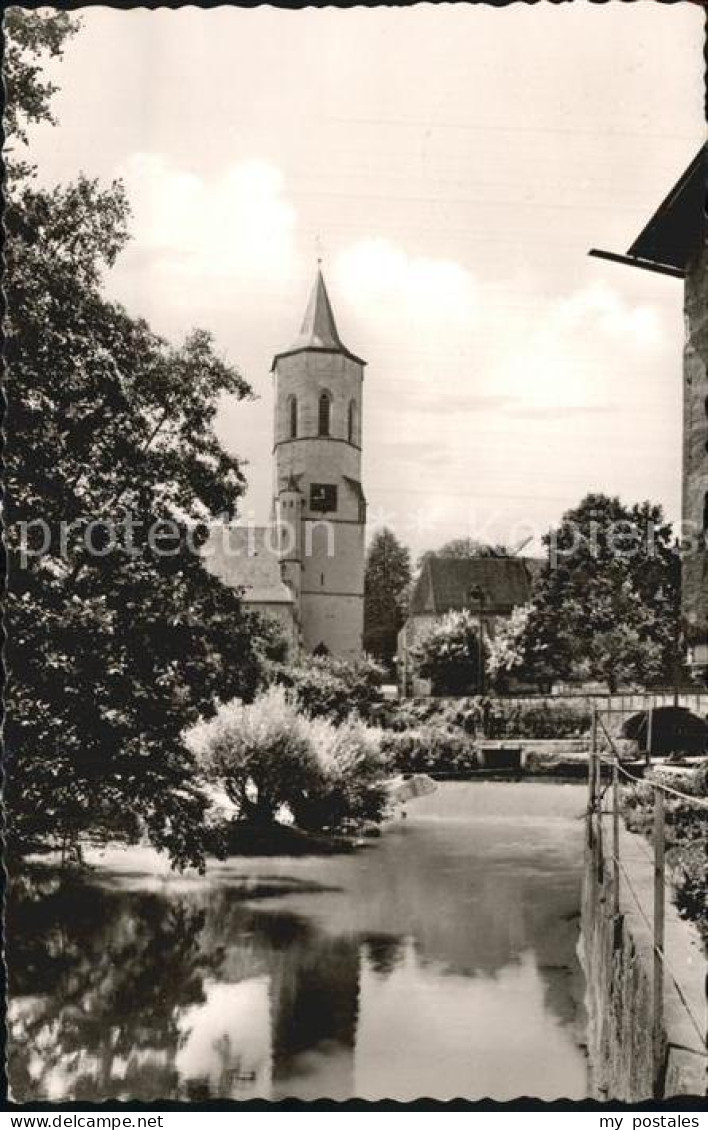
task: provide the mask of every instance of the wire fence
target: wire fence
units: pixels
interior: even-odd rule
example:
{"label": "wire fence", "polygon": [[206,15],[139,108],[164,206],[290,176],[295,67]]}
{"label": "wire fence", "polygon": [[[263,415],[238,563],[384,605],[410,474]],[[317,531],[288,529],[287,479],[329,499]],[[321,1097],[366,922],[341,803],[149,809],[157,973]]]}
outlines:
{"label": "wire fence", "polygon": [[[594,713],[588,779],[588,843],[596,852],[599,879],[605,877],[607,861],[610,865],[613,918],[619,921],[621,893],[625,886],[652,937],[653,949],[652,1022],[653,1069],[655,1097],[660,1098],[665,1066],[665,1033],[664,1022],[665,980],[670,979],[699,1041],[699,1046],[708,1053],[706,1027],[687,998],[666,951],[666,797],[673,797],[708,814],[708,799],[692,795],[652,777],[637,776],[625,767],[609,728],[595,708]],[[636,837],[653,867],[653,904],[649,909],[645,906],[621,857],[621,813],[620,780],[651,787],[653,795],[653,822],[650,847]],[[611,844],[606,849],[603,817],[609,817],[611,824]],[[610,753],[602,752],[600,746],[601,736]],[[603,785],[603,765],[609,780]],[[611,799],[609,808],[604,807],[607,794]]]}

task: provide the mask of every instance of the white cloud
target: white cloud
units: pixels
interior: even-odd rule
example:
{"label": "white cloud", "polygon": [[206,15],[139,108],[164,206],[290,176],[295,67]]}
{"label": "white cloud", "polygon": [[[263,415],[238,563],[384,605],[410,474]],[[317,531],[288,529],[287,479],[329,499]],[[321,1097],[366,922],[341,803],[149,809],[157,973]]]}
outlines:
{"label": "white cloud", "polygon": [[[408,255],[405,248],[385,240],[368,240],[346,248],[336,263],[337,290],[352,311],[364,341],[354,341],[369,361],[366,395],[367,483],[372,504],[396,513],[395,527],[413,540],[429,544],[454,534],[478,530],[483,537],[488,520],[501,540],[517,538],[517,523],[531,521],[540,528],[592,486],[602,489],[629,482],[639,498],[648,489],[647,474],[623,434],[640,416],[649,443],[665,429],[667,390],[661,376],[669,346],[656,307],[631,303],[606,282],[589,284],[552,297],[540,296],[534,277],[506,281],[503,287],[484,286],[458,263]],[[430,529],[411,529],[422,514]]]}
{"label": "white cloud", "polygon": [[[647,307],[632,306],[606,284],[595,284],[576,291],[558,300],[542,304],[532,319],[512,315],[506,318],[501,357],[500,385],[508,396],[530,411],[580,409],[596,410],[612,406],[623,394],[618,375],[636,369],[646,355],[656,351],[662,340],[661,327],[656,311]],[[502,328],[498,311],[491,321]]]}
{"label": "white cloud", "polygon": [[133,247],[158,258],[164,268],[195,280],[216,277],[269,281],[280,279],[291,271],[294,257],[295,210],[284,194],[284,177],[279,168],[267,162],[254,159],[232,164],[213,180],[203,179],[176,167],[156,152],[132,154],[120,172],[126,184],[133,215]]}
{"label": "white cloud", "polygon": [[364,302],[373,303],[380,311],[382,303],[395,303],[398,316],[416,322],[422,317],[426,323],[455,323],[464,327],[475,317],[477,306],[477,287],[471,273],[454,261],[411,256],[389,240],[375,238],[357,242],[344,251],[335,267],[343,291],[349,294],[353,302],[363,298]]}
{"label": "white cloud", "polygon": [[386,239],[370,239],[353,244],[342,253],[336,264],[337,284],[377,352],[369,359],[391,388],[391,407],[397,404],[404,385],[409,406],[450,416],[456,411],[509,413],[610,408],[618,396],[617,373],[635,365],[662,345],[661,325],[654,308],[630,305],[607,284],[594,284],[552,300],[539,299],[520,283],[508,282],[502,291],[481,286],[468,269],[453,261],[417,258]]}

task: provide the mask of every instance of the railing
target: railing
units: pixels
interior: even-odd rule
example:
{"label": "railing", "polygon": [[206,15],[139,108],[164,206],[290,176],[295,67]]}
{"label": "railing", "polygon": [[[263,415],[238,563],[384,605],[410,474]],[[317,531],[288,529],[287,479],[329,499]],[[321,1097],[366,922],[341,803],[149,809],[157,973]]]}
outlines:
{"label": "railing", "polygon": [[[665,977],[670,978],[702,1048],[708,1052],[707,1033],[687,998],[668,959],[665,941],[666,878],[665,865],[666,836],[665,798],[671,796],[708,812],[708,799],[692,796],[655,779],[635,776],[623,764],[613,738],[596,709],[593,713],[592,737],[588,778],[588,845],[595,848],[598,867],[598,878],[603,879],[607,859],[611,864],[612,911],[615,921],[619,921],[622,884],[626,886],[653,940],[652,1035],[655,1098],[659,1099],[665,1064],[664,999]],[[653,864],[654,881],[651,917],[637,894],[621,856],[620,779],[636,785],[643,784],[652,787],[654,803],[651,853],[646,851]],[[611,848],[607,853],[604,844],[603,819],[606,815],[611,817]],[[600,737],[610,749],[610,756],[600,750]],[[608,783],[603,786],[602,766],[607,766]],[[609,793],[611,800],[610,809],[605,809],[605,797]]]}

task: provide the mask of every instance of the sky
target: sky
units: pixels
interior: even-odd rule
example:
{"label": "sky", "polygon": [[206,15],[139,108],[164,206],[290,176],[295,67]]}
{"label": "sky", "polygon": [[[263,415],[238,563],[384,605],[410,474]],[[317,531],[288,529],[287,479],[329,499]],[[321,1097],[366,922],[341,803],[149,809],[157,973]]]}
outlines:
{"label": "sky", "polygon": [[132,241],[107,279],[107,292],[175,342],[197,325],[213,331],[218,350],[242,370],[258,397],[252,404],[223,400],[217,430],[225,448],[248,460],[244,517],[267,519],[272,486],[272,356],[296,337],[320,256],[341,336],[348,348],[366,359],[363,481],[369,504],[369,532],[386,523],[416,553],[462,535],[515,546],[542,533],[590,490],[661,502],[674,521],[680,519],[682,282],[587,257],[591,246],[623,253],[703,143],[703,9],[693,4],[575,2],[567,5],[436,5],[352,10],[200,9],[118,11],[97,6],[81,13],[82,27],[51,74],[61,88],[53,103],[60,125],[35,128],[31,149],[44,183],[67,181],[81,170],[100,179],[124,178],[132,210]]}

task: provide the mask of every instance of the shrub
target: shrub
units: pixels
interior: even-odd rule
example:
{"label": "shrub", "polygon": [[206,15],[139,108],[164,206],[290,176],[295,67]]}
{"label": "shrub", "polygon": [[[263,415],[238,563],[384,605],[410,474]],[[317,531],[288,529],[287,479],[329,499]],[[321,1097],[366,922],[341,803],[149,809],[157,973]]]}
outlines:
{"label": "shrub", "polygon": [[582,703],[576,706],[566,703],[556,703],[551,700],[520,702],[494,698],[466,697],[453,700],[428,699],[401,702],[381,717],[385,726],[393,730],[402,730],[429,722],[436,722],[444,727],[458,729],[472,737],[503,738],[558,739],[581,737],[590,731],[592,715]]}
{"label": "shrub", "polygon": [[334,830],[371,821],[378,822],[382,818],[386,803],[386,793],[383,787],[384,765],[380,747],[380,733],[351,718],[336,726],[328,720],[320,718],[309,721],[308,732],[316,760],[317,771],[302,788],[296,788],[290,796],[289,804],[297,826],[310,831]]}
{"label": "shrub", "polygon": [[370,718],[380,698],[380,686],[385,677],[384,669],[370,659],[348,661],[330,657],[310,657],[305,661],[289,664],[272,665],[271,676],[274,682],[287,688],[294,702],[311,717],[324,717],[337,724],[355,713],[364,719]]}
{"label": "shrub", "polygon": [[414,728],[410,728],[401,732],[391,731],[384,733],[382,740],[382,750],[392,771],[400,773],[456,774],[470,771],[475,766],[475,755],[473,746],[469,738],[457,731],[438,725],[424,725]]}
{"label": "shrub", "polygon": [[335,830],[382,818],[387,796],[383,787],[384,763],[380,753],[380,733],[354,718],[337,725],[324,718],[312,719],[300,712],[283,687],[275,686],[247,706],[237,700],[219,707],[214,718],[199,723],[185,733],[185,741],[207,781],[221,784],[236,807],[239,819],[260,824],[272,824],[280,808],[287,805],[297,825],[309,831]]}
{"label": "shrub", "polygon": [[184,734],[185,742],[207,780],[220,782],[242,818],[263,823],[271,822],[280,806],[288,801],[294,781],[307,782],[317,771],[316,760],[308,734],[306,721],[300,717],[282,688],[273,687],[246,706],[239,700],[220,705],[213,719],[200,721]]}

